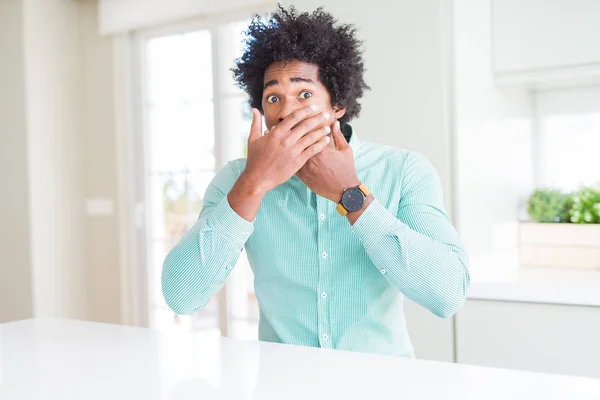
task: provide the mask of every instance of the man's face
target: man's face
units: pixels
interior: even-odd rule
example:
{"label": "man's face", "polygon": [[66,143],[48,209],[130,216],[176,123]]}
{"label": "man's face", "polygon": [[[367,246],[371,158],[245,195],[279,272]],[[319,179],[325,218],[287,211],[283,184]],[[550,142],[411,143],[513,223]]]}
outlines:
{"label": "man's face", "polygon": [[274,62],[266,70],[264,76],[264,85],[262,103],[267,129],[271,128],[279,123],[287,116],[294,111],[313,104],[318,106],[320,111],[327,111],[338,119],[344,115],[346,109],[332,108],[329,94],[326,88],[319,80],[317,65],[295,60],[284,62]]}

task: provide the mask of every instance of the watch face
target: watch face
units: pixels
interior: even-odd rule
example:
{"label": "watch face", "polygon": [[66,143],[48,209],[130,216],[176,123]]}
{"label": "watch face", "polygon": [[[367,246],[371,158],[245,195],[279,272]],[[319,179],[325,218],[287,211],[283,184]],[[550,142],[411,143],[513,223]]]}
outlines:
{"label": "watch face", "polygon": [[360,209],[363,205],[365,196],[358,188],[352,188],[345,191],[342,197],[341,203],[349,212],[356,211]]}

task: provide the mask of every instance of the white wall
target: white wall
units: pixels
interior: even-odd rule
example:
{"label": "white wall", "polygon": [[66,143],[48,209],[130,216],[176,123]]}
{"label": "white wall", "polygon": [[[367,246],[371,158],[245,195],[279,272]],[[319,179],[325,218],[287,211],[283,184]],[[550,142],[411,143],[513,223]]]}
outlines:
{"label": "white wall", "polygon": [[350,1],[338,0],[326,2],[315,0],[284,1],[287,4],[295,4],[301,11],[312,11],[321,5],[342,22],[355,24],[358,29],[358,37],[364,41],[364,58],[367,71],[365,77],[367,83],[371,88],[362,101],[363,108],[360,116],[353,124],[362,140],[372,141],[421,152],[428,157],[437,169],[443,184],[447,207],[451,210],[451,146],[446,115],[449,106],[447,89],[445,85],[444,52],[442,45],[442,2],[438,0],[405,0],[389,2],[381,0],[368,3],[356,0]]}
{"label": "white wall", "polygon": [[225,1],[201,0],[172,0],[168,1],[160,0],[99,0],[99,26],[101,34],[115,34],[124,33],[134,30],[163,25],[191,18],[197,18],[245,8],[254,9],[272,1],[268,0],[229,0]]}
{"label": "white wall", "polygon": [[[361,139],[421,152],[426,155],[437,169],[443,184],[448,211],[452,213],[451,192],[452,175],[451,148],[447,115],[449,111],[449,94],[446,82],[444,36],[445,22],[442,18],[444,5],[441,0],[400,1],[388,2],[381,0],[374,2],[336,0],[327,1],[324,8],[342,22],[355,24],[358,29],[358,37],[364,41],[364,54],[366,71],[365,80],[371,87],[362,101],[363,108],[360,117],[352,123]],[[434,317],[424,308],[407,301],[405,306],[407,322],[417,357],[436,360],[453,361],[453,320]],[[324,3],[316,0],[284,1],[288,5],[292,3],[301,11],[312,11]]]}
{"label": "white wall", "polygon": [[33,267],[34,309],[37,316],[85,317],[87,305],[83,253],[82,175],[81,128],[80,117],[81,109],[78,27],[78,3],[73,0],[23,0],[24,22],[25,62],[30,204],[31,253]]}
{"label": "white wall", "polygon": [[494,85],[492,70],[491,43],[491,0],[454,0],[454,15],[455,123],[454,132],[457,150],[457,218],[460,229],[472,259],[472,267],[476,269],[478,257],[504,247],[514,247],[516,240],[516,223],[519,212],[519,202],[526,199],[533,187],[532,112],[532,100],[530,94],[523,89],[500,89]]}
{"label": "white wall", "polygon": [[600,2],[593,0],[571,0],[567,2],[560,0],[495,0],[493,6],[494,70],[499,73],[509,73],[570,67],[584,67],[593,64],[600,64],[600,49],[596,40],[600,35]]}
{"label": "white wall", "polygon": [[31,268],[29,226],[29,191],[27,175],[27,138],[25,112],[25,104],[23,32],[23,19],[21,0],[6,0],[0,2],[0,89],[0,154],[0,185],[2,192],[0,199],[0,322],[32,317],[33,311],[31,279]]}
{"label": "white wall", "polygon": [[84,215],[84,198],[99,197],[114,201],[117,197],[115,113],[113,86],[113,38],[100,38],[97,32],[97,5],[95,1],[57,0],[8,0],[0,3],[0,133],[0,182],[10,195],[0,198],[0,256],[0,322],[38,316],[69,317],[116,323],[121,322],[121,282],[118,214],[98,217]]}
{"label": "white wall", "polygon": [[[115,104],[113,58],[113,37],[99,37],[98,32],[98,16],[97,5],[95,1],[80,2],[79,36],[80,42],[82,83],[81,87],[82,97],[83,120],[81,133],[84,158],[83,189],[85,198],[97,198],[104,199],[115,204],[118,197],[117,178]],[[109,215],[85,215],[85,265],[87,276],[88,319],[100,322],[121,323],[121,285],[120,258],[121,252],[119,240],[119,211],[115,206],[115,211]]]}

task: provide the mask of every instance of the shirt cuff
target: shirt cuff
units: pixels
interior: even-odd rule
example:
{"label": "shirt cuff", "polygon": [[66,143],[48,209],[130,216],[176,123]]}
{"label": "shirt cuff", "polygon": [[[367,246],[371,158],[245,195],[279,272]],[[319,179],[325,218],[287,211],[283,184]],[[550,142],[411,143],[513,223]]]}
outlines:
{"label": "shirt cuff", "polygon": [[397,220],[384,206],[375,199],[374,199],[362,213],[352,226],[352,231],[356,234],[363,244],[366,250],[384,235],[395,232],[393,228]]}
{"label": "shirt cuff", "polygon": [[237,214],[231,207],[226,195],[213,211],[210,216],[209,221],[213,228],[228,239],[232,243],[238,247],[243,246],[254,231],[254,227],[253,223],[246,220]]}

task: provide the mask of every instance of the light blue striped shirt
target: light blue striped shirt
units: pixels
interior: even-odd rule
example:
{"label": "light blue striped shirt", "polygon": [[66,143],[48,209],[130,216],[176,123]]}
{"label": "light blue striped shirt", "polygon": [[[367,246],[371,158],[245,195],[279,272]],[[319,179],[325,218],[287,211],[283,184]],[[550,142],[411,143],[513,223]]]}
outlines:
{"label": "light blue striped shirt", "polygon": [[360,140],[347,124],[358,178],[371,190],[375,198],[353,225],[337,213],[335,203],[315,194],[295,176],[266,195],[254,222],[245,221],[230,206],[226,196],[245,167],[246,159],[232,161],[219,171],[207,189],[199,219],[167,256],[163,266],[162,285],[165,301],[177,313],[190,314],[202,308],[223,285],[245,246],[255,278],[255,291],[260,310],[259,340],[411,357],[415,354],[407,331],[403,308],[403,297],[408,297],[442,318],[452,316],[464,303],[469,284],[468,259],[459,236],[444,210],[440,180],[432,165],[420,154]]}

